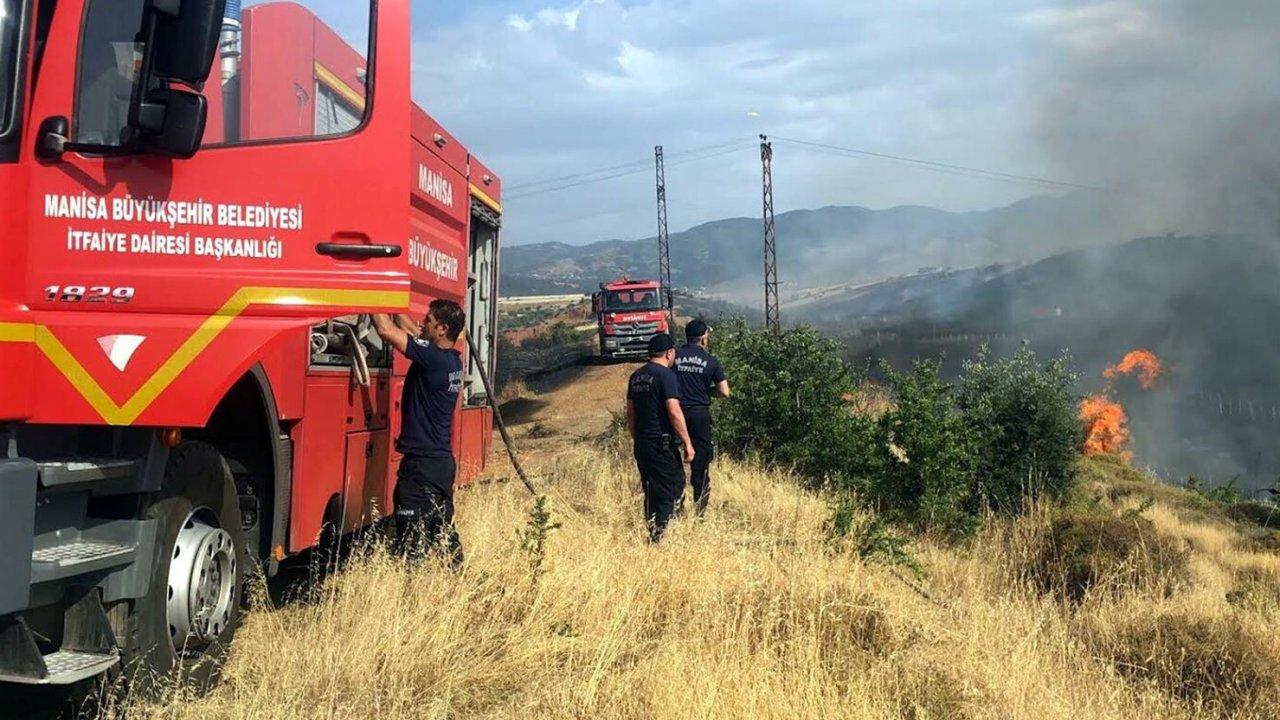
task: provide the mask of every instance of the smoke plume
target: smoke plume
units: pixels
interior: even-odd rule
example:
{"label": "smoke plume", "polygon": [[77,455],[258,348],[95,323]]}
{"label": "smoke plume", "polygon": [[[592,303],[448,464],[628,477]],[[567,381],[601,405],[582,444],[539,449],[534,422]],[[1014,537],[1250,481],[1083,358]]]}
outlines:
{"label": "smoke plume", "polygon": [[1052,159],[1068,176],[1106,187],[1126,200],[1138,235],[1232,233],[1270,240],[1280,233],[1280,4],[1275,0],[1107,0],[1068,3],[1029,14],[1023,19],[1039,32],[1042,51],[1031,86],[1035,102],[1034,129]]}
{"label": "smoke plume", "polygon": [[[1147,243],[1132,266],[1116,268],[1117,254],[1105,254],[1076,290],[1079,297],[1103,297],[1118,310],[1109,326],[1070,336],[1073,350],[1092,343],[1094,353],[1118,350],[1124,343],[1148,344],[1177,369],[1169,391],[1125,398],[1139,460],[1169,469],[1172,475],[1204,474],[1219,482],[1239,475],[1247,485],[1267,484],[1280,470],[1280,456],[1269,439],[1278,429],[1280,400],[1273,318],[1280,313],[1280,286],[1274,274],[1280,254],[1280,3],[1275,0],[1066,0],[1022,17],[1037,36],[1037,56],[1029,81],[1034,133],[1059,174],[1103,188],[1109,207],[1117,208],[1115,236],[1220,235],[1221,241]],[[1011,297],[1011,305],[1035,301],[1032,296]],[[1144,281],[1117,281],[1117,273]]]}

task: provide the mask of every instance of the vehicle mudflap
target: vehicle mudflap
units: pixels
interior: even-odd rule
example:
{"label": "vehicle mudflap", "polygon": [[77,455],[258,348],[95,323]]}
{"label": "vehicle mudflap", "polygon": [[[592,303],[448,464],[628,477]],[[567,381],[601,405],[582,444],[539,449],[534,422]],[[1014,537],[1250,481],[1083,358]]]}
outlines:
{"label": "vehicle mudflap", "polygon": [[28,606],[32,571],[32,560],[38,469],[36,462],[24,459],[0,459],[0,546],[0,616],[23,610]]}

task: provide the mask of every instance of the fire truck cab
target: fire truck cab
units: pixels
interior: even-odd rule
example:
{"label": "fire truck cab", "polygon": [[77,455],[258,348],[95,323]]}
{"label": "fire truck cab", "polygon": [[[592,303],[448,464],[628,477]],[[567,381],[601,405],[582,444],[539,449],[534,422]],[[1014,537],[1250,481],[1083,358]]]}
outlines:
{"label": "fire truck cab", "polygon": [[238,623],[245,575],[257,565],[271,575],[283,559],[390,514],[398,458],[394,448],[407,361],[383,346],[371,324],[370,313],[408,313],[419,320],[436,297],[457,300],[468,313],[465,387],[454,420],[455,451],[463,480],[483,469],[493,422],[479,373],[495,362],[501,180],[410,98],[410,0],[306,0],[282,3],[223,0],[0,0],[0,241],[0,608],[0,683],[68,685],[123,666],[147,675],[209,683]]}
{"label": "fire truck cab", "polygon": [[601,284],[599,291],[593,294],[593,311],[597,318],[601,357],[614,359],[647,357],[648,342],[654,335],[669,331],[667,314],[663,309],[661,284],[654,280],[632,280],[624,276],[618,280]]}

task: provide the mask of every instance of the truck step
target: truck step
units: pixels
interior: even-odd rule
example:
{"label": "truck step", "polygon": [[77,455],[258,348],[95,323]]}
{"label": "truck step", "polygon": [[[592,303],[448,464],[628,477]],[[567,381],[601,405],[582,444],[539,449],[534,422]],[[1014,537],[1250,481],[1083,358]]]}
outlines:
{"label": "truck step", "polygon": [[59,462],[47,462],[39,464],[39,474],[41,485],[48,488],[128,478],[134,475],[137,469],[136,461],[130,460],[107,459],[105,460],[82,460]]}
{"label": "truck step", "polygon": [[65,650],[42,657],[48,672],[44,677],[35,677],[24,675],[13,675],[0,673],[0,682],[6,682],[33,685],[68,685],[97,676],[115,666],[121,660],[116,652],[102,654]]}
{"label": "truck step", "polygon": [[32,584],[62,579],[129,564],[133,561],[136,553],[136,545],[88,540],[81,540],[71,543],[35,550],[32,554]]}

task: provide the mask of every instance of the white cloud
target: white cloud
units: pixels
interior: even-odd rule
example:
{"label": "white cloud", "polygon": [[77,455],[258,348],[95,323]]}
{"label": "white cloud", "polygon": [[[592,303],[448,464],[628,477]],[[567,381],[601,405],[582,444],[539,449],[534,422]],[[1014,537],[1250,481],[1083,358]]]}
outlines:
{"label": "white cloud", "polygon": [[552,28],[564,28],[572,32],[577,30],[579,18],[584,8],[593,5],[601,4],[602,0],[588,0],[578,5],[567,7],[546,7],[541,9],[529,16],[514,14],[508,15],[506,21],[507,26],[522,32],[531,32],[535,27]]}
{"label": "white cloud", "polygon": [[[591,0],[550,4],[514,16],[477,7],[458,25],[421,24],[416,34],[416,97],[513,185],[642,159],[661,143],[671,152],[738,139],[749,141],[761,132],[1024,172],[1036,171],[1037,151],[1021,130],[1019,64],[1026,53],[1027,11],[1048,0],[990,0],[981,8],[938,0],[787,0]],[[838,159],[779,145],[776,173],[779,208],[845,204],[886,205],[914,203],[960,208],[998,204],[1026,194],[1025,188],[927,175],[889,165]],[[642,237],[653,233],[653,179],[642,173],[609,182],[507,203],[507,240],[517,242]],[[673,229],[716,218],[758,213],[759,153],[747,151],[668,168]],[[429,15],[425,2],[414,0],[419,23]],[[474,55],[483,46],[484,64],[456,60]]]}
{"label": "white cloud", "polygon": [[534,29],[534,23],[520,15],[512,14],[507,17],[506,22],[507,26],[520,32],[528,32]]}
{"label": "white cloud", "polygon": [[561,10],[550,8],[541,9],[537,14],[538,20],[545,26],[562,26],[572,31],[576,30],[581,8],[574,8],[565,10]]}
{"label": "white cloud", "polygon": [[1146,7],[1122,0],[1110,0],[1071,7],[1051,7],[1032,10],[1022,16],[1023,23],[1031,29],[1042,33],[1077,52],[1105,52],[1122,43],[1153,39],[1163,31],[1156,17]]}
{"label": "white cloud", "polygon": [[614,61],[616,65],[612,72],[585,71],[583,77],[587,84],[596,89],[613,92],[630,92],[659,93],[670,90],[675,81],[680,77],[681,66],[671,63],[666,63],[655,53],[623,40]]}

